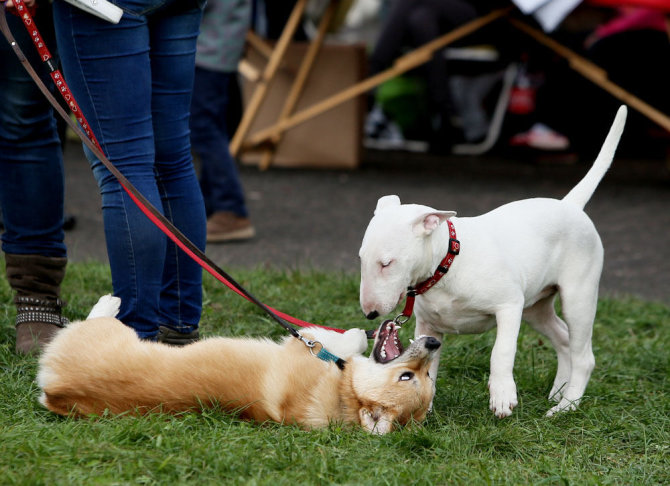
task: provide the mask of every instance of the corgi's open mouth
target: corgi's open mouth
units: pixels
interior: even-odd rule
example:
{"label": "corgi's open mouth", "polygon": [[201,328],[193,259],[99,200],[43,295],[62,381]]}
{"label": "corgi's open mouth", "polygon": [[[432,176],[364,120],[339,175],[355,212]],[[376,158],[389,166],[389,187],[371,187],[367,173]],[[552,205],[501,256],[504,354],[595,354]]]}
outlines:
{"label": "corgi's open mouth", "polygon": [[398,338],[398,331],[400,327],[392,321],[386,320],[380,327],[377,334],[373,351],[373,358],[379,363],[386,363],[395,359],[401,355],[404,350],[402,344]]}

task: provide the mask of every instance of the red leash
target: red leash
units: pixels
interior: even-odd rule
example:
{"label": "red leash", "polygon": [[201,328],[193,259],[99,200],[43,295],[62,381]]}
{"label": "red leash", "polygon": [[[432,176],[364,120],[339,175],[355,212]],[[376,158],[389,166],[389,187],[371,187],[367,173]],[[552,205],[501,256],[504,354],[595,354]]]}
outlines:
{"label": "red leash", "polygon": [[12,35],[6,20],[4,1],[2,5],[2,14],[0,18],[0,29],[26,70],[53,107],[84,143],[117,179],[123,188],[143,213],[169,238],[183,251],[216,279],[244,298],[258,306],[295,337],[302,338],[297,330],[289,325],[287,321],[300,327],[318,327],[342,333],[346,330],[311,323],[295,318],[262,303],[219,267],[196,246],[142,195],[106,157],[64,79],[61,73],[54,64],[52,57],[36,26],[30,13],[23,0],[14,0],[15,7],[30,35],[43,61],[47,66],[54,83],[82,128],[78,127],[58,103],[27,60]]}

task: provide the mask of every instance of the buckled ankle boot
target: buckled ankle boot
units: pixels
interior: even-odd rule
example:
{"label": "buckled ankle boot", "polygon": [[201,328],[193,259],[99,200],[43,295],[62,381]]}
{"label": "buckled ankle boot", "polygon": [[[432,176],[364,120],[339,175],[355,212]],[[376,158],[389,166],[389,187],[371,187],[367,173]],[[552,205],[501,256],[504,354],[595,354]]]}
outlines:
{"label": "buckled ankle boot", "polygon": [[61,310],[64,304],[60,299],[60,285],[65,275],[67,258],[49,257],[38,255],[5,254],[6,268],[6,274],[10,285],[16,293],[14,301],[17,310],[16,321],[16,352],[20,354],[32,354],[40,352],[57,332],[67,324],[68,320],[61,315]]}

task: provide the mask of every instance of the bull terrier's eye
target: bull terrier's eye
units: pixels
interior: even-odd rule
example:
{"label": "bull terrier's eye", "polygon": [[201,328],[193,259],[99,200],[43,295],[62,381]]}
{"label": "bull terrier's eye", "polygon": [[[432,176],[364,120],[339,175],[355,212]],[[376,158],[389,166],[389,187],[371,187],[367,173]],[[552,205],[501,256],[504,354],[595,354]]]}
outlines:
{"label": "bull terrier's eye", "polygon": [[412,372],[405,372],[400,376],[399,381],[407,381],[411,380],[414,376],[414,373]]}
{"label": "bull terrier's eye", "polygon": [[384,260],[386,261],[381,261],[380,264],[382,268],[386,268],[391,265],[392,261],[393,260],[387,260],[389,261]]}

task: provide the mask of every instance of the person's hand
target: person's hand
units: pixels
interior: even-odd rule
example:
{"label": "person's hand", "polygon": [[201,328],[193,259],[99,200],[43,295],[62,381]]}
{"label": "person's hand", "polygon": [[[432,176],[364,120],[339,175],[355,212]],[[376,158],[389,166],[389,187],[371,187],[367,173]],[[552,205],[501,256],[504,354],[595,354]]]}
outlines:
{"label": "person's hand", "polygon": [[[13,0],[0,0],[4,3],[6,8],[10,9],[15,7]],[[26,7],[30,8],[34,6],[36,0],[24,0],[24,5],[25,3]]]}
{"label": "person's hand", "polygon": [[[4,6],[8,12],[13,14],[18,15],[18,14],[14,0],[0,0],[4,5]],[[24,0],[24,3],[30,15],[34,15],[36,7],[36,0]]]}

